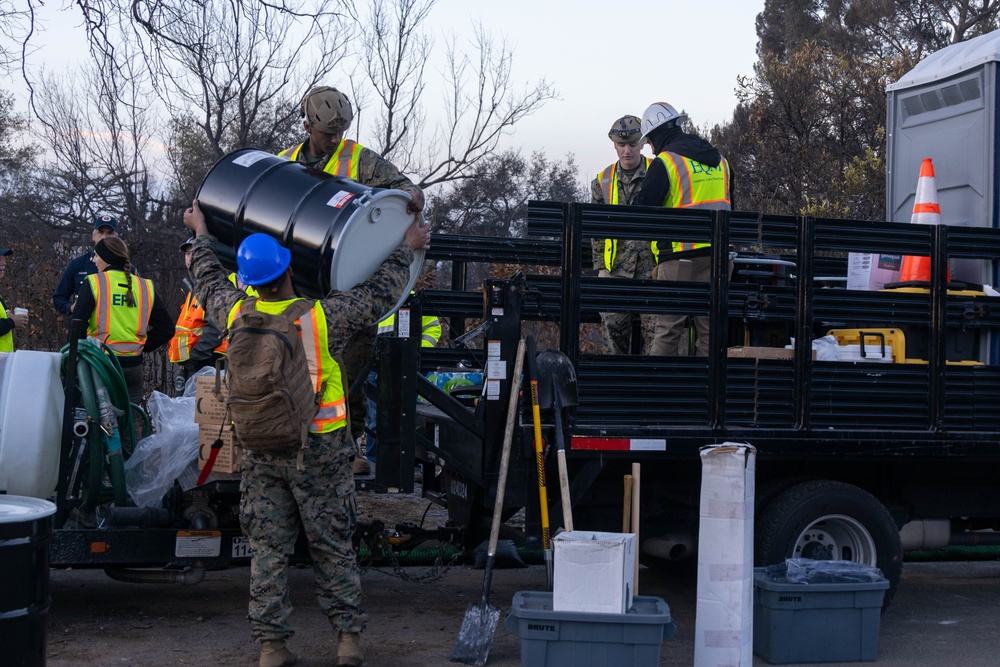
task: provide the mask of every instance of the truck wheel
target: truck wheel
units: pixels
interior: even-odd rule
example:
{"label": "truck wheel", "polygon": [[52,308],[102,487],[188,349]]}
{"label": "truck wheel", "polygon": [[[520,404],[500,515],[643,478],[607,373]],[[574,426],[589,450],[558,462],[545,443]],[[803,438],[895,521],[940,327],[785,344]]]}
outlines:
{"label": "truck wheel", "polygon": [[901,574],[903,553],[898,529],[888,512],[874,496],[855,486],[831,480],[812,480],[795,485],[781,493],[764,507],[757,528],[755,563],[760,566],[783,562],[787,558],[808,558],[820,560],[847,560],[877,566],[890,583],[884,599],[883,609],[887,606],[898,586]]}

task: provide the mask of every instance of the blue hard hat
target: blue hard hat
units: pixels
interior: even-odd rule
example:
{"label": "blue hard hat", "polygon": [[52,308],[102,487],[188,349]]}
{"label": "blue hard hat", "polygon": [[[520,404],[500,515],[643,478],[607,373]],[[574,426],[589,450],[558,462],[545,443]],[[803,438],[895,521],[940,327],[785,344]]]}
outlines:
{"label": "blue hard hat", "polygon": [[274,281],[282,275],[289,266],[291,254],[289,250],[283,247],[272,237],[262,233],[254,233],[242,241],[237,252],[238,277],[241,282],[250,286],[265,285]]}

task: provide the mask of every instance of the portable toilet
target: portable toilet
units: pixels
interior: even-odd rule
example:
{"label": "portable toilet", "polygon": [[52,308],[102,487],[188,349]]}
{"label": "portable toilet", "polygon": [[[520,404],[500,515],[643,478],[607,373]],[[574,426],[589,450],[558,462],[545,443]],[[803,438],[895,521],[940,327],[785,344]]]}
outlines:
{"label": "portable toilet", "polygon": [[[998,61],[1000,57],[1000,34],[999,30],[942,49],[928,56],[896,82],[887,86],[887,220],[908,222],[911,216],[922,158],[932,157],[943,225],[1000,227],[1000,212],[997,201],[1000,178],[997,161],[998,123]],[[950,262],[953,281],[997,285],[996,269],[983,261],[954,259]]]}

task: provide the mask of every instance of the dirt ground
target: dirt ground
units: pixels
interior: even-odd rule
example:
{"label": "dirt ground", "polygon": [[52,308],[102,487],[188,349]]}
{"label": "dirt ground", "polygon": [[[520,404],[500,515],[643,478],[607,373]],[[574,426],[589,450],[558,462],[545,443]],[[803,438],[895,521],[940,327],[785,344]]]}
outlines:
{"label": "dirt ground", "polygon": [[[258,647],[250,640],[246,612],[248,593],[248,567],[209,572],[203,582],[193,586],[121,583],[110,579],[100,570],[52,570],[50,578],[51,605],[48,622],[48,667],[76,667],[257,665]],[[976,563],[921,563],[904,566],[903,584],[888,611],[882,616],[878,664],[892,667],[929,667],[955,663],[973,667],[995,665],[1000,643],[994,629],[1000,622],[1000,562]],[[480,598],[484,572],[464,565],[450,568],[437,580],[425,583],[415,581],[434,573],[426,566],[406,567],[402,578],[389,567],[365,569],[362,580],[369,625],[363,637],[368,667],[432,667],[454,665],[449,659],[467,606]],[[694,664],[696,585],[694,576],[675,578],[641,567],[638,593],[664,598],[678,629],[675,637],[661,645],[659,667]],[[312,572],[307,566],[291,571],[294,636],[291,643],[303,667],[333,667],[335,639],[313,598]],[[490,600],[506,613],[517,590],[545,591],[545,568],[536,564],[526,568],[495,571]],[[383,521],[419,521],[428,503],[415,497],[377,496],[360,491],[358,501],[363,517],[377,513]],[[505,627],[502,617],[491,645],[488,666],[507,667],[521,665],[520,638]],[[431,528],[444,514],[432,508],[424,524]],[[755,667],[768,664],[755,656]]]}

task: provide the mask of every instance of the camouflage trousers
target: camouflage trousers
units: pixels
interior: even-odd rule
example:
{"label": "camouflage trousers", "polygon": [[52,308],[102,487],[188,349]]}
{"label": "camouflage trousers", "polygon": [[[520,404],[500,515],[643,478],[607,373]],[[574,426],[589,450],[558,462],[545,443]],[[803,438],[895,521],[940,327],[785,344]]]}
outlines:
{"label": "camouflage trousers", "polygon": [[[631,350],[633,330],[633,314],[621,312],[607,312],[601,314],[601,329],[604,342],[605,354],[618,355],[626,355],[631,354]],[[639,354],[648,354],[653,341],[657,316],[646,314],[640,316],[640,327],[642,342]]]}
{"label": "camouflage trousers", "polygon": [[331,434],[311,434],[303,455],[301,472],[296,465],[297,453],[278,455],[244,451],[241,487],[240,523],[252,550],[249,613],[252,637],[257,641],[285,639],[294,635],[288,619],[292,611],[288,582],[289,561],[301,526],[307,539],[315,576],[317,602],[335,631],[362,632],[368,619],[361,605],[360,573],[352,543],[356,522],[355,491],[349,448],[345,440],[346,431],[342,428]]}

